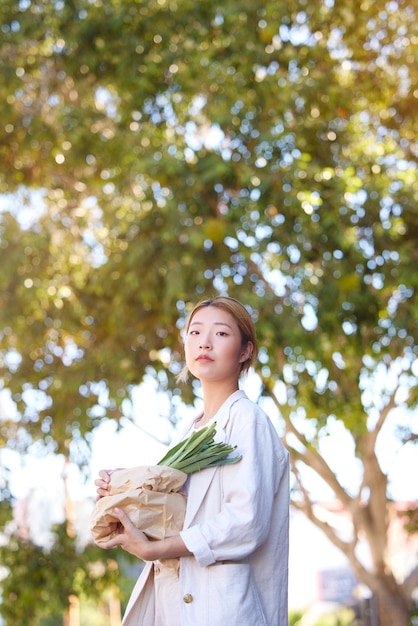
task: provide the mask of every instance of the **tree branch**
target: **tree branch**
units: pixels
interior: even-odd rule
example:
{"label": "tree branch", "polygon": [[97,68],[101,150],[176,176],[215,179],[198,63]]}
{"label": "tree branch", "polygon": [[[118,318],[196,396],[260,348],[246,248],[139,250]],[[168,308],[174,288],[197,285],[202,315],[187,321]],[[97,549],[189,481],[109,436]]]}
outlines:
{"label": "tree branch", "polygon": [[279,404],[277,397],[266,379],[263,379],[264,386],[270,397],[273,401],[277,409],[284,418],[286,426],[286,432],[294,435],[304,448],[303,453],[299,452],[287,442],[285,437],[284,443],[292,458],[293,462],[297,460],[302,462],[316,472],[320,478],[322,478],[335,494],[338,499],[342,502],[347,509],[351,509],[353,500],[339,482],[334,473],[321,455],[314,449],[306,438],[301,434],[292,421],[289,410],[287,410]]}

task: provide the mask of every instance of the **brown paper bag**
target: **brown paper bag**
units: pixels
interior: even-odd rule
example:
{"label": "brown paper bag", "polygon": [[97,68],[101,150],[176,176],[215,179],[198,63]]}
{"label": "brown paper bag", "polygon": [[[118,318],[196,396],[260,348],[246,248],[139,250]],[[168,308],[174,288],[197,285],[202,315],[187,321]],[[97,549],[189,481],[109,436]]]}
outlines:
{"label": "brown paper bag", "polygon": [[164,466],[140,466],[133,469],[117,470],[112,473],[109,489],[110,495],[102,498],[97,501],[92,515],[90,527],[94,540],[99,542],[109,540],[117,530],[119,521],[114,512],[114,508],[121,508],[126,512],[134,525],[147,535],[151,539],[162,539],[178,533],[183,527],[186,505],[186,495],[179,492],[188,477],[186,473]]}

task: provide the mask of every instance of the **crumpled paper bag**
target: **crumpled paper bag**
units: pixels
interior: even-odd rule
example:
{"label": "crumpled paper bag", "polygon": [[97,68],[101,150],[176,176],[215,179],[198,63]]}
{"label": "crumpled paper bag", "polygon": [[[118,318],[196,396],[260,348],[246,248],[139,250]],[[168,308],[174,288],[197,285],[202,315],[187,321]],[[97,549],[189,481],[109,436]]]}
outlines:
{"label": "crumpled paper bag", "polygon": [[120,508],[124,510],[134,525],[147,535],[151,539],[163,539],[178,533],[183,528],[186,506],[186,494],[178,492],[187,480],[187,474],[178,470],[163,466],[141,466],[129,469],[116,470],[112,473],[109,488],[110,495],[101,498],[97,501],[91,517],[90,530],[96,542],[109,540],[118,529],[119,520],[114,513],[114,508]]}

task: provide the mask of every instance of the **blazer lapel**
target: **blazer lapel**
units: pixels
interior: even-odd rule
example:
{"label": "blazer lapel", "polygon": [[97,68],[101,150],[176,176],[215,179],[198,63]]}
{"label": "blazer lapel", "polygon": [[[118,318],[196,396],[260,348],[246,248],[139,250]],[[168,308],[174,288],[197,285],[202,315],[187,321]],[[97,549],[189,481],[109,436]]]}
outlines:
{"label": "blazer lapel", "polygon": [[[188,528],[191,524],[201,504],[214,477],[217,467],[212,467],[194,473],[189,482],[188,500],[184,524],[184,528]],[[229,419],[230,409],[233,404],[242,397],[246,397],[244,391],[238,390],[231,395],[224,403],[219,410],[216,416],[217,432],[217,439],[222,442],[227,441],[226,436],[226,426]]]}
{"label": "blazer lapel", "polygon": [[215,474],[216,467],[212,467],[194,473],[189,482],[189,489],[187,497],[187,504],[184,524],[184,528],[188,528],[191,524],[206,494]]}

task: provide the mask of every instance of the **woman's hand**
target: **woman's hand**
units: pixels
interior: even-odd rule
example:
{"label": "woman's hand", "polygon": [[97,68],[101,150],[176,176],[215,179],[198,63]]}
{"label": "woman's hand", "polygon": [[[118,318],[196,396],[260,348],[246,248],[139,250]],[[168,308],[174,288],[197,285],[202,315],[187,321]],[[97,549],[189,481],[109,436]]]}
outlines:
{"label": "woman's hand", "polygon": [[143,560],[154,560],[153,555],[149,552],[152,545],[150,541],[145,534],[135,527],[125,512],[119,508],[115,508],[113,512],[118,518],[120,523],[118,532],[110,539],[106,541],[99,540],[95,543],[100,547],[107,550],[119,546],[126,551]]}
{"label": "woman's hand", "polygon": [[110,495],[109,490],[110,483],[111,479],[112,472],[118,471],[115,469],[113,470],[99,470],[99,478],[93,481],[97,488],[96,492],[97,494],[96,501],[103,497]]}
{"label": "woman's hand", "polygon": [[96,545],[107,550],[119,546],[126,551],[145,561],[150,561],[188,556],[192,554],[186,547],[180,535],[171,536],[164,539],[154,541],[150,541],[144,533],[134,526],[126,513],[117,507],[112,511],[119,520],[119,531],[108,541],[96,540]]}

